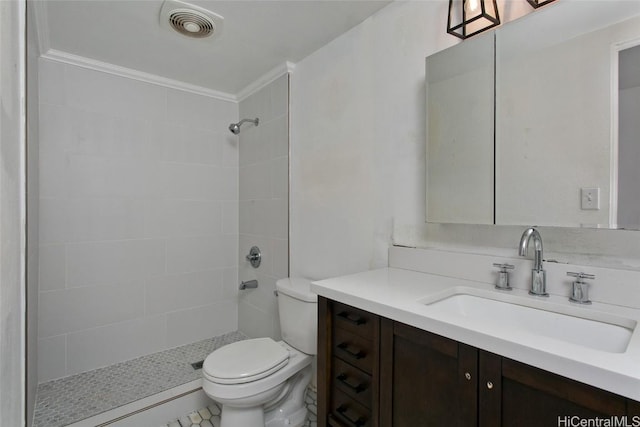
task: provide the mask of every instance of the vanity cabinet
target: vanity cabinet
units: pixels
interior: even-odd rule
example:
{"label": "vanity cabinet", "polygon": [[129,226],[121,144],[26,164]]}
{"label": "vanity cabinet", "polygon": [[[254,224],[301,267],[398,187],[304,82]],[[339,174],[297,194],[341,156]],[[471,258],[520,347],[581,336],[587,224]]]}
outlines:
{"label": "vanity cabinet", "polygon": [[615,415],[620,416],[631,414],[630,409],[632,402],[621,396],[488,352],[478,350],[479,382],[478,394],[479,400],[479,426],[518,426],[527,427],[571,425],[567,420],[564,424],[558,422],[562,419],[576,416],[583,419],[590,419]]}
{"label": "vanity cabinet", "polygon": [[382,368],[380,425],[385,426],[406,427],[425,426],[443,426],[464,427],[477,425],[477,350],[470,346],[406,325],[386,319],[381,319],[381,360]]}
{"label": "vanity cabinet", "polygon": [[560,416],[577,416],[584,419],[617,415],[640,416],[640,403],[614,394],[441,336],[320,297],[319,301],[318,364],[318,420],[320,426],[354,427],[373,426],[379,427],[458,426],[501,427],[558,426]]}
{"label": "vanity cabinet", "polygon": [[340,427],[379,427],[380,353],[380,319],[377,315],[320,297],[318,303],[318,368],[318,425]]}

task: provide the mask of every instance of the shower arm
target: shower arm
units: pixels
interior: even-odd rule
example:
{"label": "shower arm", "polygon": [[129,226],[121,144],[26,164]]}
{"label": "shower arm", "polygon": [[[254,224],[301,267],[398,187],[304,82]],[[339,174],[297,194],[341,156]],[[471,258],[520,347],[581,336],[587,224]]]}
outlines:
{"label": "shower arm", "polygon": [[239,126],[246,122],[250,122],[254,123],[255,126],[258,126],[259,122],[259,118],[254,118],[256,119],[244,119],[240,120],[237,124]]}

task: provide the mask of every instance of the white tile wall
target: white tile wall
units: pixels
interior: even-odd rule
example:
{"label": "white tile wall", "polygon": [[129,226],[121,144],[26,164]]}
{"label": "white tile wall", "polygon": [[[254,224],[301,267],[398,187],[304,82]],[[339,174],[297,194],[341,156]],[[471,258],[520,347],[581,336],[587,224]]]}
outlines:
{"label": "white tile wall", "polygon": [[228,124],[238,120],[238,104],[47,60],[39,59],[40,201],[39,324],[39,382],[88,370],[237,329],[238,235],[238,175],[239,171],[238,138],[227,131]]}
{"label": "white tile wall", "polygon": [[[239,182],[239,276],[241,280],[257,279],[260,285],[257,289],[239,291],[239,330],[251,337],[269,336],[280,340],[280,331],[277,307],[277,299],[274,294],[276,280],[289,276],[288,215],[289,170],[288,106],[288,75],[284,75],[244,100],[240,102],[240,118],[260,118],[259,127],[244,126],[240,135],[239,160],[240,167]],[[262,251],[262,262],[259,268],[254,270],[244,257],[255,244]]]}

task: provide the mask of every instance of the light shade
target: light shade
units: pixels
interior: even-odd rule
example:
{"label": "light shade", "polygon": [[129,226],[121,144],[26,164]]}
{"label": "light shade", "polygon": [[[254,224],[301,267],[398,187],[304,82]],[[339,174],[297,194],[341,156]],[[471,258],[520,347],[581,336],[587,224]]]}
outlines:
{"label": "light shade", "polygon": [[529,4],[535,8],[537,8],[545,5],[554,1],[556,0],[527,0]]}
{"label": "light shade", "polygon": [[[447,28],[447,32],[462,39],[470,37],[500,24],[499,13],[496,0],[449,0],[449,8]],[[549,2],[554,0],[545,0]]]}

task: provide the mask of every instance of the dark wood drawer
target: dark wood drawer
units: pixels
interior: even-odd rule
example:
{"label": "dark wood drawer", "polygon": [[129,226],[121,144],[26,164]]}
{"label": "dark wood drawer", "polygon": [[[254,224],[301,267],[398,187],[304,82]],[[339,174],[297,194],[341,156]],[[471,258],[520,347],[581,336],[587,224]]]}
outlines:
{"label": "dark wood drawer", "polygon": [[333,354],[343,360],[364,371],[369,374],[372,374],[373,365],[375,356],[373,348],[373,342],[363,338],[348,331],[335,327],[334,332],[333,349]]}
{"label": "dark wood drawer", "polygon": [[330,425],[342,425],[350,427],[369,427],[373,425],[372,422],[370,410],[361,405],[347,395],[338,390],[333,391],[331,401],[331,413],[330,418],[333,417],[339,422],[333,424],[329,422]]}
{"label": "dark wood drawer", "polygon": [[347,363],[338,358],[334,358],[332,365],[333,370],[332,375],[332,379],[334,386],[369,409],[372,407],[372,388],[371,376]]}
{"label": "dark wood drawer", "polygon": [[333,313],[333,320],[335,326],[349,331],[362,337],[372,340],[374,336],[375,328],[375,324],[378,318],[376,315],[341,303],[334,302]]}

